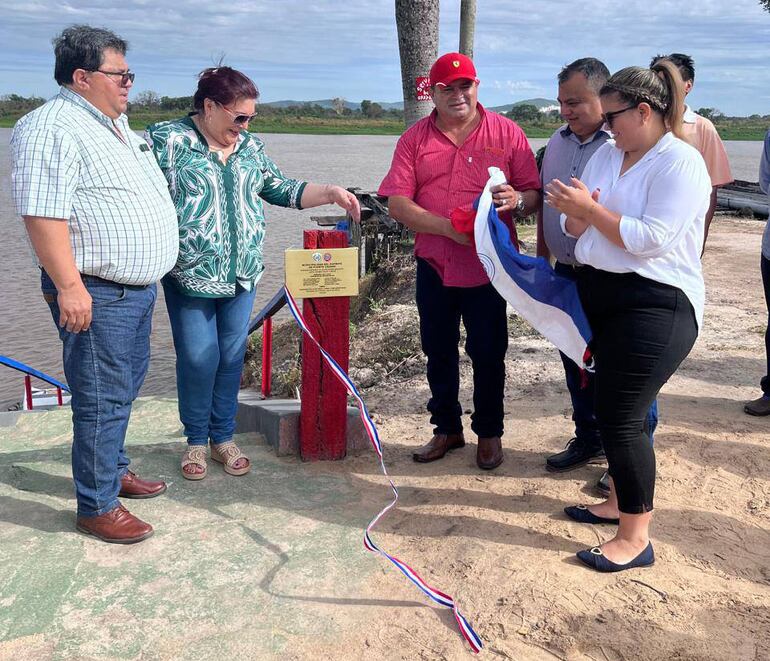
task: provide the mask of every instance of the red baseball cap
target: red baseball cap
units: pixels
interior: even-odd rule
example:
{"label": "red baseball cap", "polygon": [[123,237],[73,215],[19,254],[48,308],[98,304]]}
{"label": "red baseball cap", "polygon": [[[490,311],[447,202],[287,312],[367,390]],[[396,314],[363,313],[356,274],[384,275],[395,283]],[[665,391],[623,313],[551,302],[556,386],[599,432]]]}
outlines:
{"label": "red baseball cap", "polygon": [[448,85],[454,81],[460,79],[469,79],[479,83],[473,62],[468,56],[455,52],[451,52],[445,54],[438,58],[431,68],[429,76],[431,86],[440,85]]}

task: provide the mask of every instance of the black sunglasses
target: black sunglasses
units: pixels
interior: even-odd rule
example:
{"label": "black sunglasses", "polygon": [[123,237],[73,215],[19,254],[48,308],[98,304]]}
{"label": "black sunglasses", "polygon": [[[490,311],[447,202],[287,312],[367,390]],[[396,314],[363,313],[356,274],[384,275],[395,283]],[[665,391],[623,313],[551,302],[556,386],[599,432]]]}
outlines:
{"label": "black sunglasses", "polygon": [[119,76],[120,78],[119,84],[122,86],[126,86],[129,83],[133,83],[135,79],[135,73],[130,71],[126,72],[115,72],[105,71],[98,69],[88,71],[94,72],[98,72],[103,74],[107,76]]}
{"label": "black sunglasses", "polygon": [[611,129],[614,121],[615,117],[629,110],[636,109],[639,105],[633,105],[627,107],[620,110],[604,113],[601,116],[606,125]]}

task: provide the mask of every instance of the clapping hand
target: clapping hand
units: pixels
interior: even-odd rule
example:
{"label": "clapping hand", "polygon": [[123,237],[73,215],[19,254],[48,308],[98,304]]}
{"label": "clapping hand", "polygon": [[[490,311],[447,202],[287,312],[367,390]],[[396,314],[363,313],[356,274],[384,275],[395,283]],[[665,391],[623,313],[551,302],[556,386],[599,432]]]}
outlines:
{"label": "clapping hand", "polygon": [[586,218],[599,197],[599,192],[597,188],[592,194],[588,189],[579,179],[573,177],[569,186],[556,179],[552,180],[546,187],[545,202],[562,213],[569,217],[579,219],[583,222],[587,222]]}

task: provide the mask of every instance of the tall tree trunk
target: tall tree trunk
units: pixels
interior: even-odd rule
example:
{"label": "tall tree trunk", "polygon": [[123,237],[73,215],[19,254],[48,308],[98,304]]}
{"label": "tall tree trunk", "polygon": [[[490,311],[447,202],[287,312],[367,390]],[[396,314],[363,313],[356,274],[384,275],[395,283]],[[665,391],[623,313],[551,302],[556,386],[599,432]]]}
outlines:
{"label": "tall tree trunk", "polygon": [[459,52],[473,59],[473,49],[475,33],[476,0],[461,0],[460,17],[460,29]]}
{"label": "tall tree trunk", "polygon": [[406,129],[430,113],[433,107],[432,101],[418,101],[416,87],[417,77],[427,77],[431,66],[438,56],[439,0],[395,0],[395,10],[398,34],[404,104],[404,114]]}

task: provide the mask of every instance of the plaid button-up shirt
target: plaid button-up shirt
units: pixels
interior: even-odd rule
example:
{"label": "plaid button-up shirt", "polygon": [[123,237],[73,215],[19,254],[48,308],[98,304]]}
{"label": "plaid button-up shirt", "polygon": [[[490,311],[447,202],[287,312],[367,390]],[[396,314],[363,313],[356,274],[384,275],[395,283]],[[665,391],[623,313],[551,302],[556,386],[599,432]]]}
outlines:
{"label": "plaid button-up shirt", "polygon": [[14,129],[11,140],[12,184],[16,210],[19,215],[65,220],[68,224],[70,240],[77,268],[82,273],[129,285],[146,285],[156,281],[174,266],[178,251],[177,217],[165,179],[146,143],[130,130],[126,116],[122,115],[114,122],[77,93],[62,87],[58,95],[39,108],[21,118]]}

